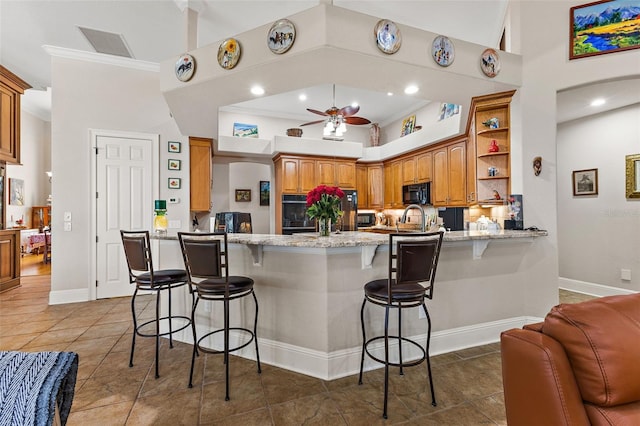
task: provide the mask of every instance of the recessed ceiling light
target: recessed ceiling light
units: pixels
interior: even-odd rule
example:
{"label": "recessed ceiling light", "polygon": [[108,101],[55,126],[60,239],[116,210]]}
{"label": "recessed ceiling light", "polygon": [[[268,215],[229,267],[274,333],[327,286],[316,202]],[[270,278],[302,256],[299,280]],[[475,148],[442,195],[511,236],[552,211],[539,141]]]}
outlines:
{"label": "recessed ceiling light", "polygon": [[298,96],[298,98],[300,101],[304,101],[308,99],[307,98],[306,94],[303,93]]}
{"label": "recessed ceiling light", "polygon": [[264,94],[265,92],[264,88],[261,87],[256,85],[251,88],[251,93],[254,95],[259,96]]}
{"label": "recessed ceiling light", "polygon": [[592,101],[590,105],[594,107],[604,105],[606,102],[604,98],[597,98]]}
{"label": "recessed ceiling light", "polygon": [[393,96],[393,92],[387,92],[387,96]]}
{"label": "recessed ceiling light", "polygon": [[404,93],[408,95],[414,94],[418,92],[419,90],[419,88],[418,87],[414,85],[409,85],[411,86],[407,86],[404,90]]}

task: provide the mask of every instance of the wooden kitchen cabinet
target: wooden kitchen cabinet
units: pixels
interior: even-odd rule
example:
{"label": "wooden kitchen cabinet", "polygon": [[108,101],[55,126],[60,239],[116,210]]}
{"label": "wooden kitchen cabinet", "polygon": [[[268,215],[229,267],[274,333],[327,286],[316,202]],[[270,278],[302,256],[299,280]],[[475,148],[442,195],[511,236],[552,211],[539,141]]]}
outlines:
{"label": "wooden kitchen cabinet", "polygon": [[403,183],[402,178],[402,160],[396,160],[384,164],[384,208],[404,208],[402,197],[402,187]]}
{"label": "wooden kitchen cabinet", "polygon": [[432,175],[432,152],[424,152],[402,160],[402,184],[407,185],[427,182],[431,181]]}
{"label": "wooden kitchen cabinet", "polygon": [[25,90],[32,87],[5,68],[0,65],[0,161],[4,161],[8,163],[20,164],[20,136],[21,96]]}
{"label": "wooden kitchen cabinet", "polygon": [[21,242],[19,230],[0,230],[0,292],[16,287],[20,285],[20,248]]}
{"label": "wooden kitchen cabinet", "polygon": [[436,149],[432,152],[433,158],[433,178],[431,190],[432,194],[432,201],[435,207],[460,206],[466,206],[467,202],[466,185],[466,140],[454,143]]}
{"label": "wooden kitchen cabinet", "polygon": [[316,159],[316,171],[317,185],[337,186],[343,189],[356,189],[356,166],[354,160],[339,160],[327,158],[320,159]]}
{"label": "wooden kitchen cabinet", "polygon": [[383,168],[382,164],[360,164],[356,165],[356,187],[358,195],[358,209],[380,209],[384,207],[383,176]]}
{"label": "wooden kitchen cabinet", "polygon": [[212,139],[193,137],[189,137],[190,159],[190,210],[196,212],[207,212],[211,210],[212,162]]}
{"label": "wooden kitchen cabinet", "polygon": [[317,185],[316,180],[316,160],[312,158],[281,156],[274,160],[276,172],[277,185],[281,186],[280,190],[281,194],[305,194],[313,189]]}

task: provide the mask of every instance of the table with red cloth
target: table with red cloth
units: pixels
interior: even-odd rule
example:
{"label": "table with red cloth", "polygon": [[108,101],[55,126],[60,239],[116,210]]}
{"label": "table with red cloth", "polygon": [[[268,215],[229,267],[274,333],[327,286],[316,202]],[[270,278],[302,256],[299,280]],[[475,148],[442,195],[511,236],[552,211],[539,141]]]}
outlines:
{"label": "table with red cloth", "polygon": [[[28,236],[28,242],[31,254],[36,250],[40,254],[40,250],[44,248],[45,244],[45,233],[39,233],[37,234],[33,234]],[[51,241],[51,234],[46,234],[48,240],[50,244]]]}

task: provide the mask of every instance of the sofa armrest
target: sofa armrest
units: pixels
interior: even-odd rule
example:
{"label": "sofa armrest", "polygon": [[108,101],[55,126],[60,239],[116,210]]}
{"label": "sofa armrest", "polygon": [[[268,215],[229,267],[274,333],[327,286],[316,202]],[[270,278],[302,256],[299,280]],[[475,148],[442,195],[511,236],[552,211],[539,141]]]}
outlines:
{"label": "sofa armrest", "polygon": [[502,371],[507,419],[509,426],[534,425],[590,425],[576,381],[564,349],[557,341],[541,333],[530,330],[514,329],[502,332],[501,339]]}

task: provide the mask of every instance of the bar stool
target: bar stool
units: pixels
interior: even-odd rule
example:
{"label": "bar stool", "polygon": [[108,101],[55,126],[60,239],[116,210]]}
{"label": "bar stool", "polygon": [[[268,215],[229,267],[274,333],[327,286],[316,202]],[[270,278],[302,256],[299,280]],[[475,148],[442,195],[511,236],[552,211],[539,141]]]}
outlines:
{"label": "bar stool", "polygon": [[[430,232],[432,233],[389,234],[389,254],[388,277],[368,282],[364,287],[365,296],[361,310],[361,321],[363,340],[359,384],[362,385],[365,352],[370,358],[385,365],[383,418],[387,418],[389,366],[399,367],[400,376],[404,374],[403,368],[417,365],[426,360],[433,406],[437,406],[434,390],[429,353],[431,330],[431,320],[424,299],[432,299],[437,266],[444,232]],[[426,346],[424,350],[417,342],[402,336],[402,309],[423,306],[428,323]],[[364,315],[365,306],[367,301],[385,308],[384,335],[366,339]],[[389,313],[391,308],[398,309],[398,336],[389,336]],[[402,348],[403,342],[419,349],[421,354],[418,359],[403,360]],[[370,344],[384,340],[384,359],[371,354]],[[398,351],[398,362],[390,362],[389,357],[389,339],[397,341]]]}
{"label": "bar stool", "polygon": [[[136,287],[131,300],[131,306],[134,328],[129,367],[133,366],[136,335],[143,337],[155,337],[156,341],[155,350],[155,378],[159,378],[159,337],[169,335],[170,348],[173,348],[172,335],[190,326],[191,318],[186,316],[172,315],[172,290],[187,284],[187,275],[185,270],[177,269],[154,270],[150,247],[149,231],[126,231],[120,230],[121,236],[129,271],[130,283],[135,283]],[[135,309],[135,301],[139,290],[156,292],[156,314],[154,319],[138,325]],[[168,315],[160,317],[160,294],[164,291],[168,291]],[[156,328],[153,334],[143,332],[143,327],[155,322]],[[168,331],[160,333],[160,321],[168,321]],[[173,323],[177,319],[186,322],[178,328],[173,330]]]}
{"label": "bar stool", "polygon": [[[223,354],[225,369],[225,400],[229,401],[229,354],[248,346],[253,340],[255,347],[258,373],[261,374],[261,369],[257,338],[258,302],[253,289],[254,282],[250,277],[229,275],[228,241],[226,232],[214,232],[212,233],[178,233],[179,240],[190,286],[195,290],[196,296],[193,306],[191,317],[194,344],[189,381],[189,388],[193,387],[193,375],[195,359],[198,351],[213,354]],[[223,328],[209,332],[198,338],[195,323],[195,313],[199,300],[223,302],[223,313],[224,323]],[[230,301],[249,296],[253,297],[255,305],[255,313],[253,331],[247,328],[230,326]],[[203,340],[218,333],[223,333],[223,350],[216,350],[202,345]],[[230,331],[244,333],[250,337],[244,342],[230,349]]]}

